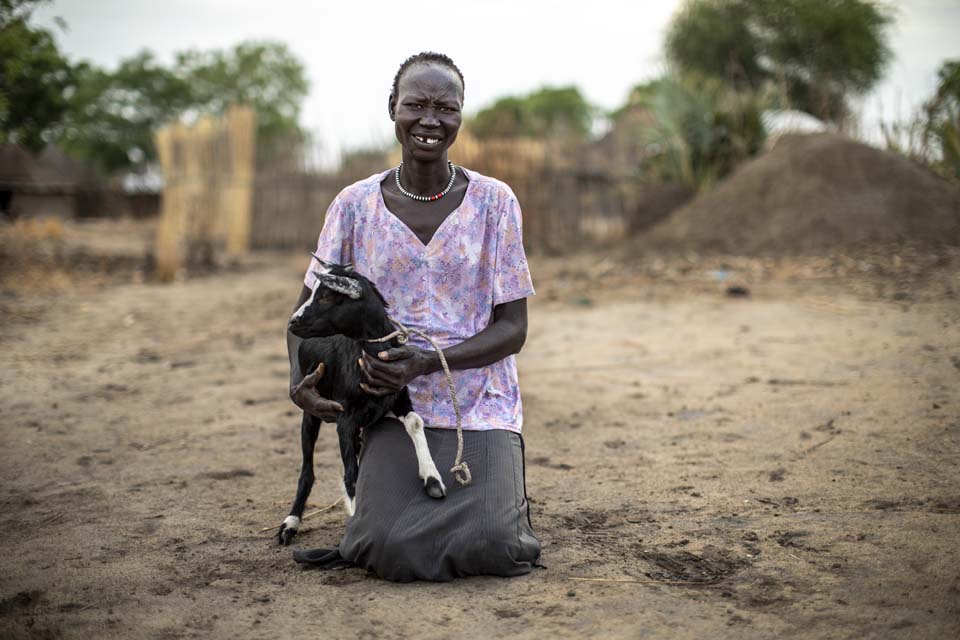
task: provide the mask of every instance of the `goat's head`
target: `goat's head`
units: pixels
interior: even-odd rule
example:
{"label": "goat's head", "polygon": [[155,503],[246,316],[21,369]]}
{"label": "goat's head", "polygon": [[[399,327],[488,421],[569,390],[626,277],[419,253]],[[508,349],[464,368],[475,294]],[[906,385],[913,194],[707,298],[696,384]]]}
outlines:
{"label": "goat's head", "polygon": [[289,323],[290,332],[301,338],[321,337],[339,334],[355,338],[380,337],[372,334],[380,333],[389,326],[386,311],[387,303],[372,282],[352,269],[351,265],[340,265],[317,259],[321,265],[321,270],[312,272],[317,279],[309,298],[292,316]]}

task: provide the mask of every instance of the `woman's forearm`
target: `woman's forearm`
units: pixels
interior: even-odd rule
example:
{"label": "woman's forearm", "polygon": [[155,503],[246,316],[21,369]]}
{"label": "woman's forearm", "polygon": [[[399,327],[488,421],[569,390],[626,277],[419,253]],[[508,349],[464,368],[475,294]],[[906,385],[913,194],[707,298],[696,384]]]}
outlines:
{"label": "woman's forearm", "polygon": [[[336,422],[340,413],[343,409],[342,405],[332,400],[323,397],[316,391],[316,386],[325,374],[325,364],[321,362],[314,371],[303,372],[300,367],[299,356],[299,348],[303,340],[292,333],[288,328],[286,338],[290,368],[290,398],[301,409],[326,422]],[[308,288],[304,287],[297,304],[297,308],[307,300],[311,292]]]}
{"label": "woman's forearm", "polygon": [[300,368],[299,359],[299,347],[303,340],[296,336],[288,329],[286,336],[286,341],[290,366],[290,389],[293,390],[303,379],[304,375]]}
{"label": "woman's forearm", "polygon": [[[522,299],[495,306],[493,320],[484,330],[461,343],[443,349],[443,353],[451,369],[474,369],[492,364],[520,351],[526,339],[527,320],[526,299]],[[364,353],[358,361],[365,378],[360,387],[369,394],[381,396],[397,392],[419,376],[427,375],[443,370],[437,351],[417,347],[403,346],[380,352],[375,356]]]}
{"label": "woman's forearm", "polygon": [[[286,334],[286,341],[290,366],[290,389],[293,390],[304,379],[304,373],[301,371],[299,361],[299,347],[302,342],[302,339],[293,334],[288,328]],[[299,297],[295,310],[299,308],[309,297],[311,292],[310,289],[304,286]]]}
{"label": "woman's forearm", "polygon": [[[495,306],[493,321],[481,332],[459,344],[443,349],[443,353],[451,369],[463,370],[487,366],[519,352],[526,340],[527,324],[526,298]],[[429,351],[430,357],[427,374],[443,370],[439,357],[435,351]]]}

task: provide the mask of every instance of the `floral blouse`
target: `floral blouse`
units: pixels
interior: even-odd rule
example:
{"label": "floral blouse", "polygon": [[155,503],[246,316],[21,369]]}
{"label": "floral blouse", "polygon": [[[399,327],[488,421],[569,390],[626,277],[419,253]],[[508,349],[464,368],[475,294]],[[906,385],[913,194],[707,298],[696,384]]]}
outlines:
{"label": "floral blouse", "polygon": [[[386,207],[379,185],[390,171],[371,176],[344,189],[329,207],[318,242],[317,254],[328,262],[353,263],[355,269],[375,283],[389,304],[391,315],[409,328],[423,331],[445,349],[480,333],[492,320],[494,306],[535,295],[522,242],[521,211],[515,195],[505,183],[462,168],[469,181],[463,201],[443,222],[427,245]],[[502,429],[521,432],[522,410],[515,359],[512,355],[486,367],[452,372],[464,429],[479,430]],[[454,428],[457,422],[443,371],[413,380],[409,386],[413,406],[428,427]],[[316,281],[311,271],[320,267],[313,259],[303,282],[312,289]],[[410,343],[425,349],[433,349],[428,342],[413,334]]]}

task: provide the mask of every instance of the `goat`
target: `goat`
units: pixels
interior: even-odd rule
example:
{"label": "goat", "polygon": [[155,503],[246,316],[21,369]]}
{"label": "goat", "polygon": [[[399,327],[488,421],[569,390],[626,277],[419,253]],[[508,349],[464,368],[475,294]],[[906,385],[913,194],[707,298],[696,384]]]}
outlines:
{"label": "goat", "polygon": [[[288,329],[302,340],[297,355],[302,372],[312,372],[322,362],[325,366],[325,372],[316,389],[322,396],[339,402],[344,408],[337,420],[337,432],[344,471],[343,484],[346,512],[352,516],[356,508],[356,483],[359,471],[358,459],[362,429],[374,425],[391,411],[403,424],[414,445],[418,461],[418,473],[427,494],[434,498],[444,498],[446,490],[428,448],[421,417],[413,411],[408,388],[381,398],[367,394],[358,385],[363,380],[358,361],[364,351],[374,356],[385,348],[401,346],[397,339],[377,340],[395,331],[386,311],[388,305],[373,283],[350,267],[321,261],[323,272],[313,272],[316,282],[308,299],[290,318]],[[277,536],[279,544],[287,545],[298,531],[307,499],[314,483],[313,454],[321,420],[304,411],[301,423],[301,443],[303,459],[295,498],[290,513],[280,527]]]}

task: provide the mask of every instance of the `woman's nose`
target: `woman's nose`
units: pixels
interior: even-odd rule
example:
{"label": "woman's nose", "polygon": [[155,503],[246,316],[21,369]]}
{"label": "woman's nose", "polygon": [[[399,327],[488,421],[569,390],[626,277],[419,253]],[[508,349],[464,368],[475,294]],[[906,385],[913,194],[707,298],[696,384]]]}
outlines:
{"label": "woman's nose", "polygon": [[420,125],[428,127],[436,127],[440,125],[440,122],[435,113],[433,109],[427,109],[423,114],[420,119]]}

